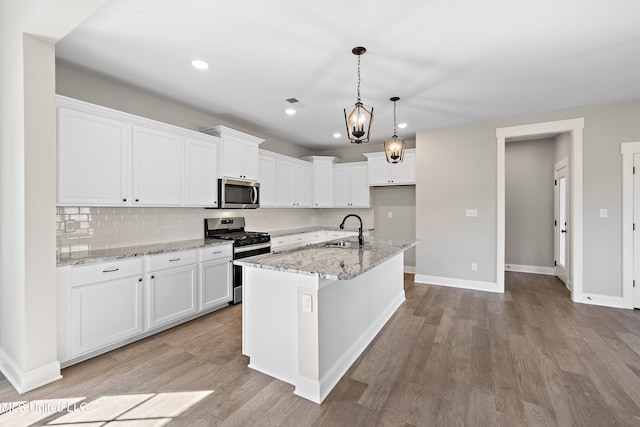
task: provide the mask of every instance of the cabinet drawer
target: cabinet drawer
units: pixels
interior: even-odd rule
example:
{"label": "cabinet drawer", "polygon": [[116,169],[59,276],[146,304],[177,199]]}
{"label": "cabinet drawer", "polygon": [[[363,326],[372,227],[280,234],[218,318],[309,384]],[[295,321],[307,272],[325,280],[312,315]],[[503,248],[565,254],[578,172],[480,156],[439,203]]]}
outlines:
{"label": "cabinet drawer", "polygon": [[155,271],[187,265],[191,264],[195,264],[197,259],[196,254],[196,249],[191,250],[170,252],[161,254],[146,256],[148,271]]}
{"label": "cabinet drawer", "polygon": [[272,249],[276,249],[285,246],[289,245],[291,242],[291,235],[284,235],[282,236],[272,237],[271,241],[271,245]]}
{"label": "cabinet drawer", "polygon": [[135,259],[122,260],[78,266],[71,266],[70,277],[71,286],[75,286],[117,279],[142,274],[142,258],[133,258]]}
{"label": "cabinet drawer", "polygon": [[227,258],[232,258],[233,247],[232,244],[225,244],[223,245],[214,245],[199,249],[200,253],[200,262],[212,261],[213,260]]}

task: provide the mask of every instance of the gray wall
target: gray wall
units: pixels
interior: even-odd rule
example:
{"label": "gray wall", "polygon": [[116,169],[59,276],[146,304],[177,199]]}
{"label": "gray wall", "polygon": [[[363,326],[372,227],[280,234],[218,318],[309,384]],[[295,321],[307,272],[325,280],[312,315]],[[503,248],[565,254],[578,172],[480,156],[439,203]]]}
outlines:
{"label": "gray wall", "polygon": [[560,134],[555,137],[555,163],[565,158],[570,158],[571,138],[570,133],[566,132]]}
{"label": "gray wall", "polygon": [[554,255],[553,225],[554,215],[554,205],[553,168],[555,160],[555,139],[550,139],[507,142],[505,149],[505,263],[541,267],[553,267]]}
{"label": "gray wall", "polygon": [[[418,274],[492,282],[496,282],[496,183],[497,155],[496,128],[584,117],[585,125],[583,136],[584,216],[584,275],[583,292],[618,297],[622,296],[621,275],[621,190],[622,180],[620,143],[640,140],[640,100],[623,103],[569,110],[450,128],[417,132],[417,165],[416,209],[420,214],[417,219],[416,234],[421,243],[417,246],[416,261]],[[478,218],[464,217],[464,208],[479,208]],[[610,211],[607,219],[599,218],[599,208],[606,208]],[[470,272],[469,263],[479,262],[478,272]]]}
{"label": "gray wall", "polygon": [[262,149],[294,157],[300,157],[315,154],[304,148],[281,141],[267,139],[259,133],[176,101],[118,82],[80,68],[63,63],[56,62],[56,93],[62,95],[170,124],[197,131],[204,128],[220,125],[224,125],[267,140],[259,146]]}
{"label": "gray wall", "polygon": [[[374,225],[376,237],[385,237],[401,239],[415,239],[416,208],[415,203],[416,194],[415,190],[415,186],[393,186],[389,187],[374,187]],[[415,267],[415,247],[405,252],[404,266],[408,266]],[[392,219],[388,218],[388,213],[392,213]]]}

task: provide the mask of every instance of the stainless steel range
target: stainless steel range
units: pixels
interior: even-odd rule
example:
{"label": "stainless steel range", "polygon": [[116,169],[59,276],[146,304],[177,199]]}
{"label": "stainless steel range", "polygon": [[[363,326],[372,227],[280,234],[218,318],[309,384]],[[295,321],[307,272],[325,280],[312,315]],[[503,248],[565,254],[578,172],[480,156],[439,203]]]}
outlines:
{"label": "stainless steel range", "polygon": [[[233,259],[239,259],[261,254],[269,253],[271,249],[270,234],[263,232],[254,232],[245,230],[245,221],[244,217],[233,217],[229,218],[208,218],[204,219],[205,238],[210,239],[227,240],[233,242]],[[242,267],[233,265],[233,303],[236,304],[242,301]]]}

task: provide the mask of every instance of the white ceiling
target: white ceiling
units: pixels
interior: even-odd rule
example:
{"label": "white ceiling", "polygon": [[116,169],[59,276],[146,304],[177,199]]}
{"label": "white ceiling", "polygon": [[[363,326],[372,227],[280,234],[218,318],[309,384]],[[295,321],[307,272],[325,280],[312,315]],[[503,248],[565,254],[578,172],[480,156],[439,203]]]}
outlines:
{"label": "white ceiling", "polygon": [[[350,52],[355,45],[368,48],[361,60],[362,102],[374,106],[373,143],[389,138],[393,132],[392,95],[401,97],[397,105],[398,122],[409,123],[398,135],[413,139],[417,131],[487,120],[640,98],[640,0],[451,0],[339,1],[249,0],[225,1],[197,0],[109,0],[104,7],[56,45],[58,58],[193,106],[255,130],[258,135],[294,143],[316,150],[346,144],[343,108],[356,102],[357,58]],[[285,115],[286,99],[294,97],[301,101],[294,116]],[[210,68],[203,72],[190,66],[195,57],[209,62]],[[344,136],[336,141],[331,135],[340,131]]]}

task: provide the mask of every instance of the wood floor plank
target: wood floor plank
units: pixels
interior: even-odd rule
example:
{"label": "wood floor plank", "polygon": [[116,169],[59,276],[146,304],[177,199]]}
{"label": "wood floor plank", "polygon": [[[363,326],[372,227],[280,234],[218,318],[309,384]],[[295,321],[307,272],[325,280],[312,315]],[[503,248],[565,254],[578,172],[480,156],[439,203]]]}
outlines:
{"label": "wood floor plank", "polygon": [[[405,276],[406,301],[320,406],[292,394],[294,387],[248,368],[249,359],[241,354],[241,305],[232,306],[63,370],[63,379],[19,396],[5,379],[0,377],[0,402],[38,402],[48,399],[80,399],[96,408],[84,418],[77,414],[66,419],[75,419],[84,426],[112,423],[143,425],[209,426],[226,425],[323,426],[563,426],[640,425],[640,311],[615,309],[573,303],[568,290],[556,277],[507,272],[504,295],[413,283],[411,274]],[[0,416],[0,426],[59,424],[65,414],[48,413],[22,418],[6,409]],[[176,395],[179,405],[168,404]],[[113,418],[94,422],[91,417]]]}

